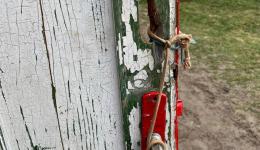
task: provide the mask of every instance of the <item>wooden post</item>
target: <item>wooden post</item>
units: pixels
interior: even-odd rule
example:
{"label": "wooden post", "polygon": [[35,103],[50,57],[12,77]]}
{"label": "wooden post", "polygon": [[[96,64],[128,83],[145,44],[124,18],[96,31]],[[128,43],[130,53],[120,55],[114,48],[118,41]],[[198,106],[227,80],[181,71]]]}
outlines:
{"label": "wooden post", "polygon": [[[141,114],[141,98],[144,93],[158,89],[160,69],[161,69],[162,56],[162,48],[158,47],[152,48],[152,46],[143,42],[140,35],[138,17],[138,0],[114,0],[113,3],[114,15],[116,31],[117,51],[119,63],[120,91],[121,95],[123,114],[124,138],[126,145],[126,149],[130,150],[132,149],[136,150],[140,149],[140,130],[141,124],[140,120]],[[152,28],[158,35],[164,38],[168,38],[175,28],[175,0],[169,1],[153,0],[149,5],[149,15]],[[167,76],[168,80],[165,86],[165,91],[168,95],[167,116],[167,126],[166,133],[168,148],[170,149],[174,149],[174,138],[173,136],[175,111],[175,93],[172,69],[169,68],[168,74]],[[157,14],[153,11],[159,12]]]}
{"label": "wooden post", "polygon": [[[49,149],[65,150],[69,149],[74,150],[107,150],[116,150],[131,149],[138,150],[140,146],[140,103],[141,97],[146,91],[157,90],[161,63],[151,51],[152,47],[143,42],[139,34],[139,26],[137,14],[138,0],[35,0],[31,1],[25,0],[16,1],[10,0],[1,0],[0,5],[0,138],[0,150]],[[175,17],[175,0],[155,0],[156,7],[160,15],[161,30],[157,31],[166,39],[174,29]],[[174,149],[173,128],[175,96],[171,69],[169,69],[168,80],[164,90],[168,94],[167,117],[167,131],[166,135],[168,147]]]}
{"label": "wooden post", "polygon": [[2,0],[0,3],[0,149],[5,150],[23,150],[27,149],[34,150],[49,149],[62,150],[87,150],[124,149],[122,126],[121,103],[119,99],[119,92],[115,46],[115,37],[112,8],[112,1],[102,0],[35,0],[31,1],[25,0],[16,1],[10,0]]}

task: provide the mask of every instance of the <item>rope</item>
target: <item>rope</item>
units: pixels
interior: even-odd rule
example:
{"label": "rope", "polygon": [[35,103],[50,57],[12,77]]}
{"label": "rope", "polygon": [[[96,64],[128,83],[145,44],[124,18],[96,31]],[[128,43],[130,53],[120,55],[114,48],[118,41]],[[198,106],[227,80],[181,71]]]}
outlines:
{"label": "rope", "polygon": [[[188,48],[189,40],[191,39],[191,36],[186,34],[179,34],[175,36],[173,36],[168,40],[163,39],[158,36],[151,31],[149,27],[147,32],[150,37],[164,44],[165,56],[165,57],[162,74],[161,73],[159,88],[159,94],[157,97],[156,105],[155,106],[153,115],[150,127],[148,132],[147,145],[147,150],[149,150],[149,145],[153,144],[151,142],[151,138],[154,128],[156,120],[159,107],[163,90],[164,83],[166,72],[167,65],[169,60],[169,51],[171,47],[171,45],[176,43],[177,42],[181,43],[181,45],[186,47]],[[188,64],[189,64],[189,59],[186,59]],[[165,149],[164,150],[166,149],[166,145],[165,147],[164,145]],[[186,42],[187,40],[188,42]],[[188,49],[186,50],[188,51]]]}
{"label": "rope", "polygon": [[146,149],[150,150],[153,146],[158,145],[159,145],[164,149],[162,150],[166,150],[167,149],[165,144],[162,140],[154,139],[156,140],[151,140],[151,141],[147,147],[149,147]]}

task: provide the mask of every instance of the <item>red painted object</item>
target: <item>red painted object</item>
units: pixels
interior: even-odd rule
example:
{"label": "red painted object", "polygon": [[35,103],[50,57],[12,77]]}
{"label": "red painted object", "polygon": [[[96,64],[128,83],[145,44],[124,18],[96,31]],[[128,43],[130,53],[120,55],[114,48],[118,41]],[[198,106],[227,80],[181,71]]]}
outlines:
{"label": "red painted object", "polygon": [[[174,55],[176,67],[177,71],[176,71],[177,73],[175,81],[175,85],[176,99],[178,100],[179,99],[178,86],[178,69],[179,59],[179,55],[178,51],[175,51],[175,55]],[[180,32],[180,0],[176,0],[176,31],[178,35]],[[176,111],[176,115],[174,120],[175,128],[174,133],[176,148],[176,150],[179,150],[178,143],[178,116]],[[177,107],[178,101],[177,101],[176,102],[176,110],[178,109]]]}
{"label": "red painted object", "polygon": [[177,100],[176,111],[176,115],[178,116],[182,116],[183,108],[183,104],[182,100],[178,99],[180,100]]}
{"label": "red painted object", "polygon": [[[142,100],[142,114],[141,118],[142,122],[141,135],[141,150],[146,150],[146,146],[148,133],[151,121],[153,116],[154,110],[156,103],[157,96],[159,95],[159,92],[155,91],[151,92],[150,92],[143,95]],[[156,133],[160,134],[161,137],[164,142],[165,142],[165,137],[166,119],[166,106],[167,98],[165,94],[163,92],[161,99],[160,105],[158,111],[157,117],[154,129],[154,133]]]}

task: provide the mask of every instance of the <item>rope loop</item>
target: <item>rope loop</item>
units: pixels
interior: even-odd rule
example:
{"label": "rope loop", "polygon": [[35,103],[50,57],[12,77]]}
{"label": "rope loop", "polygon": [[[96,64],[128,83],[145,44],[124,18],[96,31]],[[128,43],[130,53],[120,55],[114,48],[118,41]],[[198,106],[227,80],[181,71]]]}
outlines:
{"label": "rope loop", "polygon": [[147,147],[149,147],[146,149],[150,150],[153,146],[158,145],[159,145],[164,149],[162,150],[167,150],[166,145],[162,140],[156,139],[155,140],[151,140],[151,141]]}

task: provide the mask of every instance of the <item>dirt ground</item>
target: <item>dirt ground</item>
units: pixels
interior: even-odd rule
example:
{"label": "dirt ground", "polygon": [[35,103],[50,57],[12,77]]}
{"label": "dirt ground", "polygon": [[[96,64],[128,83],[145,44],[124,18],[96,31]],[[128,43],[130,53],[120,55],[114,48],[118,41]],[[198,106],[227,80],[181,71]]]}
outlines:
{"label": "dirt ground", "polygon": [[213,80],[211,73],[207,71],[207,66],[199,65],[188,71],[180,71],[180,96],[184,103],[184,113],[180,119],[180,130],[179,128],[180,144],[179,149],[182,150],[260,150],[260,122],[258,117],[248,112],[247,112],[237,108],[237,105],[241,102],[245,102],[250,100],[250,95],[242,89],[238,88],[230,87],[222,81]]}

